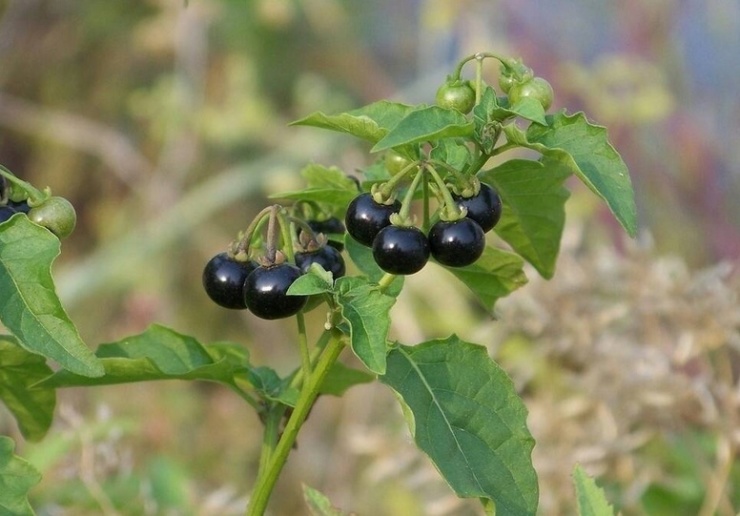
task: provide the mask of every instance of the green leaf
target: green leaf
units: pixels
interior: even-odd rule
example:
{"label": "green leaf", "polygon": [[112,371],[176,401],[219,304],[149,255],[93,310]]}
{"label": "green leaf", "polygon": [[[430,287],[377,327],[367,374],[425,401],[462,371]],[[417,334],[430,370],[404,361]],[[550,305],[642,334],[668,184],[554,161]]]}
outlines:
{"label": "green leaf", "polygon": [[495,228],[496,233],[532,265],[545,279],[553,276],[565,220],[564,206],[570,194],[563,186],[563,182],[570,174],[570,169],[559,160],[544,158],[543,161],[512,159],[492,169],[479,173],[480,180],[494,187],[502,198],[503,204],[502,216]]}
{"label": "green leaf", "polygon": [[331,292],[333,291],[333,280],[332,273],[324,270],[319,263],[312,263],[307,273],[302,275],[290,285],[286,295],[301,295],[308,296]]}
{"label": "green leaf", "polygon": [[386,367],[387,337],[390,325],[390,310],[395,302],[394,298],[380,291],[378,286],[371,283],[366,278],[345,276],[336,280],[336,302],[341,308],[342,315],[349,327],[350,343],[353,351],[369,370],[378,374],[384,374]]}
{"label": "green leaf", "polygon": [[291,407],[295,407],[299,394],[298,390],[289,386],[289,381],[280,377],[272,368],[264,366],[251,368],[247,373],[247,378],[252,385],[265,399],[281,403]]}
{"label": "green leaf", "polygon": [[83,377],[67,371],[60,371],[38,385],[45,387],[59,387],[105,385],[145,381],[178,379],[214,381],[234,385],[234,376],[245,374],[249,366],[247,350],[241,346],[229,343],[217,343],[204,346],[195,339],[160,325],[152,325],[143,333],[125,338],[119,341],[100,345],[96,354],[101,360],[106,374],[96,378]]}
{"label": "green leaf", "polygon": [[474,129],[474,124],[458,111],[441,108],[437,106],[430,106],[410,112],[382,139],[372,148],[370,152],[378,152],[399,146],[436,140],[451,137],[463,137],[472,136]]}
{"label": "green leaf", "polygon": [[81,375],[93,377],[103,375],[103,368],[92,352],[83,342],[76,328],[69,318],[56,294],[51,272],[51,265],[60,252],[59,240],[49,231],[29,221],[27,217],[18,214],[0,225],[0,320],[14,334],[25,349],[56,361],[64,368]]}
{"label": "green leaf", "polygon": [[17,340],[13,336],[1,335],[0,340],[0,398],[16,419],[22,435],[28,440],[37,441],[44,437],[52,423],[56,399],[56,394],[53,389],[31,388],[35,384],[54,373],[46,363],[46,360],[39,355],[31,353],[21,347]]}
{"label": "green leaf", "polygon": [[497,516],[536,514],[538,499],[538,482],[531,460],[534,441],[526,426],[527,411],[505,372],[491,360],[484,347],[461,341],[456,335],[446,339],[434,340],[411,347],[399,345],[391,350],[387,359],[387,373],[379,379],[400,395],[413,413],[415,424],[414,438],[418,447],[427,454],[458,496],[468,498],[489,498],[495,503]]}
{"label": "green leaf", "polygon": [[578,514],[581,516],[614,516],[614,510],[607,500],[602,489],[598,487],[595,481],[587,475],[580,465],[576,465],[574,469],[573,476],[578,506]]}
{"label": "green leaf", "polygon": [[487,309],[491,310],[498,299],[507,295],[527,283],[527,279],[522,269],[523,261],[520,257],[512,253],[488,246],[484,251],[481,257],[472,265],[460,268],[444,267],[466,285]]}
{"label": "green leaf", "polygon": [[[352,261],[363,274],[373,283],[377,284],[386,273],[379,268],[373,257],[371,249],[359,243],[350,236],[348,234],[345,238],[345,248]],[[385,293],[392,297],[397,297],[402,289],[404,281],[404,276],[396,276],[391,284],[387,289]]]}
{"label": "green leaf", "polygon": [[547,116],[548,126],[533,125],[528,128],[526,135],[528,146],[546,155],[553,155],[556,159],[568,164],[570,168],[592,191],[605,200],[611,211],[630,236],[636,236],[636,209],[632,184],[627,167],[619,154],[609,142],[605,128],[591,124],[586,119],[582,112],[569,116],[564,113]]}
{"label": "green leaf", "polygon": [[430,154],[431,158],[445,163],[460,172],[471,160],[470,150],[464,143],[445,139],[438,141]]}
{"label": "green leaf", "polygon": [[349,112],[333,115],[329,115],[319,112],[314,113],[304,118],[291,123],[290,125],[298,125],[318,127],[349,134],[375,143],[382,139],[397,123],[417,107],[383,100]]}
{"label": "green leaf", "polygon": [[356,369],[348,367],[339,362],[336,362],[328,372],[320,388],[321,393],[340,397],[350,388],[356,385],[371,382],[377,377],[375,375]]}
{"label": "green leaf", "polygon": [[27,498],[29,490],[41,480],[41,474],[30,463],[14,454],[15,443],[8,437],[0,435],[0,514],[18,516],[34,515],[34,512]]}
{"label": "green leaf", "polygon": [[351,179],[340,169],[336,167],[327,167],[316,164],[310,164],[303,169],[301,173],[306,180],[307,187],[296,191],[273,194],[270,198],[277,199],[300,200],[334,206],[336,212],[343,213],[351,200],[358,195],[356,183]]}
{"label": "green leaf", "polygon": [[539,101],[531,97],[523,97],[518,102],[513,105],[509,106],[508,111],[514,115],[524,119],[529,120],[543,126],[547,125],[545,111]]}
{"label": "green leaf", "polygon": [[498,102],[495,91],[489,85],[484,91],[480,101],[474,108],[473,113],[473,117],[475,128],[474,135],[483,152],[490,154],[494,148],[496,143],[496,133],[499,125],[498,121],[502,118],[497,119],[494,116],[498,107]]}
{"label": "green leaf", "polygon": [[304,484],[303,487],[303,491],[304,499],[309,509],[311,516],[349,516],[348,514],[332,506],[330,500],[322,493]]}

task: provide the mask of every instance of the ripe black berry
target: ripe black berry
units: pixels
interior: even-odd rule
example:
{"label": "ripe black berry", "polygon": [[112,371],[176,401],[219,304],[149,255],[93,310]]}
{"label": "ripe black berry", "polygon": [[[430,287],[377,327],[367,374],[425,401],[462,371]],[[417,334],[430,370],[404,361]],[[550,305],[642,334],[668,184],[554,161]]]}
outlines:
{"label": "ripe black berry", "polygon": [[212,300],[221,306],[232,309],[246,309],[243,293],[244,284],[250,272],[257,268],[258,264],[253,261],[242,262],[236,260],[224,252],[215,256],[208,262],[203,271],[202,280],[205,291]]}
{"label": "ripe black berry", "polygon": [[[337,217],[332,217],[323,221],[315,220],[310,220],[306,222],[312,230],[317,234],[322,233],[326,235],[335,234],[344,234],[346,230],[344,225]],[[343,243],[330,240],[327,244],[341,252],[344,248]]]}
{"label": "ripe black berry", "polygon": [[12,217],[16,212],[12,207],[6,205],[4,206],[0,206],[0,222],[4,222]]}
{"label": "ripe black berry", "polygon": [[478,223],[468,217],[452,222],[439,220],[431,229],[428,236],[431,253],[435,260],[440,263],[452,267],[463,267],[474,263],[483,253],[485,246],[485,235]]}
{"label": "ripe black berry", "polygon": [[19,212],[27,214],[31,209],[28,204],[27,200],[24,200],[16,202],[9,199],[7,206],[13,209],[17,212]]}
{"label": "ripe black berry", "polygon": [[501,199],[497,192],[491,187],[485,183],[481,183],[478,195],[467,198],[453,194],[453,197],[459,206],[467,208],[467,217],[478,223],[484,233],[490,231],[497,223],[501,217],[502,207]]}
{"label": "ripe black berry", "polygon": [[380,204],[374,201],[371,194],[365,193],[355,198],[348,207],[345,218],[345,225],[349,234],[360,243],[368,247],[372,246],[376,235],[384,228],[390,225],[390,216],[399,211],[401,207],[401,203],[397,201],[390,205]]}
{"label": "ripe black berry", "polygon": [[379,232],[373,242],[373,256],[378,266],[384,271],[392,274],[407,275],[415,273],[422,269],[428,260],[430,253],[428,240],[422,231],[415,227],[395,226],[391,225],[384,228]]}
{"label": "ripe black berry", "polygon": [[244,297],[247,307],[258,317],[269,320],[283,318],[297,314],[305,305],[307,301],[307,296],[290,296],[286,294],[288,289],[297,278],[301,276],[301,271],[296,266],[286,263],[274,265],[257,267],[247,278],[244,288]]}
{"label": "ripe black berry", "polygon": [[334,279],[344,276],[346,271],[344,259],[338,250],[330,245],[326,245],[315,251],[299,252],[295,253],[295,261],[297,266],[303,273],[307,272],[312,263],[318,263],[325,270],[332,273]]}

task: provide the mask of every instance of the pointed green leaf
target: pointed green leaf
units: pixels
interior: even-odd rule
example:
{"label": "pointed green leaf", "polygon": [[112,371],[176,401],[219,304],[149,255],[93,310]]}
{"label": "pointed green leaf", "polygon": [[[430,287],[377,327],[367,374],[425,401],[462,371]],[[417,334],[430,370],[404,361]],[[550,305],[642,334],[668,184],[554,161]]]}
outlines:
{"label": "pointed green leaf", "polygon": [[271,195],[270,198],[276,199],[299,200],[333,206],[338,213],[343,213],[350,202],[358,193],[356,183],[340,169],[336,167],[327,167],[316,164],[310,164],[303,169],[301,174],[306,180],[306,188],[290,192],[283,192]]}
{"label": "pointed green leaf", "polygon": [[437,160],[445,163],[449,166],[459,171],[463,169],[471,160],[470,150],[464,143],[453,140],[444,139],[437,142],[433,150],[431,151],[430,156],[433,160]]}
{"label": "pointed green leaf", "polygon": [[335,296],[337,304],[341,307],[342,315],[349,326],[350,343],[353,351],[369,370],[378,374],[384,374],[386,366],[387,338],[390,325],[390,310],[395,302],[394,298],[380,291],[378,286],[361,277],[345,277],[337,279]]}
{"label": "pointed green leaf", "polygon": [[592,191],[605,200],[611,211],[630,236],[636,236],[636,209],[632,184],[627,167],[621,157],[608,140],[606,128],[588,123],[583,113],[579,113],[569,116],[564,113],[547,116],[548,126],[533,125],[528,128],[526,135],[528,146],[546,155],[551,155],[569,165],[571,169]]}
{"label": "pointed green leaf", "polygon": [[41,475],[30,463],[14,454],[15,444],[9,437],[0,436],[0,514],[18,516],[29,516],[35,514],[28,500],[28,491],[41,480]]}
{"label": "pointed green leaf", "polygon": [[304,499],[309,509],[311,516],[348,516],[350,515],[332,506],[330,500],[322,493],[304,484],[303,487],[303,491]]}
{"label": "pointed green leaf", "polygon": [[563,186],[563,182],[570,174],[569,168],[558,160],[546,158],[541,161],[514,159],[479,174],[480,180],[494,187],[502,198],[503,204],[502,216],[495,228],[496,233],[518,253],[534,266],[537,271],[545,278],[551,278],[554,271],[565,220],[564,205],[570,194]]}
{"label": "pointed green leaf", "polygon": [[375,375],[356,369],[348,367],[337,361],[328,372],[320,388],[320,393],[338,396],[342,396],[350,387],[361,384],[372,382],[376,377]]}
{"label": "pointed green leaf", "polygon": [[414,438],[418,447],[427,454],[459,497],[489,498],[495,502],[497,516],[536,514],[538,499],[538,482],[531,460],[534,441],[526,426],[527,411],[508,376],[488,355],[484,347],[468,343],[454,336],[445,339],[434,340],[412,347],[399,345],[390,351],[387,361],[387,373],[379,379],[400,395],[413,413],[415,424]]}
{"label": "pointed green leaf", "polygon": [[539,101],[531,97],[523,97],[516,103],[508,107],[508,111],[514,115],[536,123],[540,125],[547,126],[547,121],[545,115],[545,111]]}
{"label": "pointed green leaf", "polygon": [[580,465],[576,465],[574,469],[573,476],[578,506],[578,514],[581,516],[613,516],[614,512],[613,508],[608,502],[603,491],[592,478],[587,475]]}
{"label": "pointed green leaf", "polygon": [[332,115],[317,112],[297,121],[291,123],[290,125],[300,125],[317,127],[349,134],[375,143],[382,139],[397,123],[416,107],[383,100],[349,112]]}
{"label": "pointed green leaf", "polygon": [[25,349],[56,361],[64,368],[81,375],[93,377],[103,375],[103,368],[92,352],[83,342],[76,328],[69,318],[56,294],[51,272],[51,265],[60,252],[59,240],[49,231],[31,222],[24,215],[16,215],[0,225],[0,320],[14,334]]}
{"label": "pointed green leaf", "polygon": [[295,407],[299,394],[298,390],[290,386],[288,380],[280,377],[275,370],[269,367],[263,366],[251,368],[247,372],[247,378],[252,385],[260,394],[263,398],[272,401],[282,403],[291,407]]}
{"label": "pointed green leaf", "polygon": [[28,440],[37,441],[44,437],[52,422],[56,400],[56,395],[54,389],[34,388],[30,387],[53,373],[43,357],[29,352],[21,347],[17,340],[13,336],[1,335],[0,340],[0,398],[16,419],[22,435]]}
{"label": "pointed green leaf", "polygon": [[[378,267],[373,257],[371,249],[362,245],[352,238],[348,234],[345,239],[345,248],[352,261],[363,274],[373,283],[377,284],[386,273]],[[392,297],[397,297],[403,286],[404,280],[404,276],[396,276],[391,284],[386,290],[386,294]]]}
{"label": "pointed green leaf", "polygon": [[232,385],[235,375],[244,375],[248,367],[248,353],[242,346],[228,343],[217,343],[204,346],[195,339],[160,325],[152,325],[143,333],[125,338],[119,341],[100,345],[96,353],[105,368],[105,375],[95,378],[82,377],[67,371],[60,371],[38,385],[45,387],[59,387],[105,385],[144,381],[177,379],[214,381]]}
{"label": "pointed green leaf", "polygon": [[295,281],[291,284],[286,295],[299,295],[308,296],[332,292],[333,290],[333,280],[332,273],[324,270],[319,263],[312,263],[307,273],[303,274]]}
{"label": "pointed green leaf", "polygon": [[507,295],[526,283],[527,279],[522,269],[523,261],[518,255],[488,246],[484,251],[483,255],[472,265],[460,268],[444,267],[465,284],[485,307],[491,310],[498,299]]}
{"label": "pointed green leaf", "polygon": [[431,106],[411,112],[405,117],[382,139],[370,151],[377,152],[404,145],[438,140],[442,138],[472,136],[474,129],[474,124],[458,111],[441,108],[437,106]]}

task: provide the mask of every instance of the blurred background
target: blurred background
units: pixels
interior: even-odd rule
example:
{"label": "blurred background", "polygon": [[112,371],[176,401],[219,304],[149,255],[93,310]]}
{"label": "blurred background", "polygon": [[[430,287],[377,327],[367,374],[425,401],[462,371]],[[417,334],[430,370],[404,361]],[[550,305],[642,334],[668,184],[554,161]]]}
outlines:
{"label": "blurred background", "polygon": [[[740,239],[740,5],[734,0],[635,1],[561,0],[188,0],[0,0],[0,162],[23,178],[72,200],[80,220],[54,267],[59,292],[84,339],[93,346],[139,332],[155,320],[207,342],[231,340],[248,346],[253,361],[287,371],[297,364],[294,326],[217,308],[203,294],[200,277],[205,261],[223,249],[263,206],[271,193],[300,187],[299,169],[311,161],[352,171],[372,162],[366,146],[346,137],[286,124],[315,110],[334,112],[388,97],[411,103],[428,102],[460,57],[483,50],[519,57],[555,87],[555,109],[584,110],[592,121],[604,125],[629,167],[637,194],[639,237],[629,241],[592,193],[575,183],[556,277],[547,283],[529,269],[530,284],[498,304],[493,318],[476,307],[465,289],[433,265],[411,278],[393,311],[393,337],[410,344],[452,333],[485,345],[512,377],[529,406],[543,515],[574,514],[571,470],[577,462],[594,475],[623,514],[730,515],[740,510],[740,312],[738,308]],[[43,471],[44,481],[31,492],[38,514],[165,514],[226,515],[242,513],[256,469],[262,425],[234,394],[211,384],[162,383],[60,391],[55,426],[42,443],[24,443],[7,412],[0,412],[0,431],[17,439],[19,452]],[[380,385],[354,387],[344,399],[320,399],[279,483],[271,510],[277,515],[305,514],[299,483],[322,490],[342,509],[376,515],[480,515],[477,503],[458,500],[412,443],[393,395]],[[317,309],[308,319],[317,334],[324,318]],[[497,66],[490,64],[484,79],[496,85]]]}

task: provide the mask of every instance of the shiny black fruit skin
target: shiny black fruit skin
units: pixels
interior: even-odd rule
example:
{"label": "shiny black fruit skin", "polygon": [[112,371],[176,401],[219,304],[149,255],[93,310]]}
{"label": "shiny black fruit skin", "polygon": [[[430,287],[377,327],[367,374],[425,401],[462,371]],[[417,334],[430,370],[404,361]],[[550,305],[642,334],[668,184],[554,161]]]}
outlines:
{"label": "shiny black fruit skin", "polygon": [[464,218],[454,222],[438,221],[430,230],[428,237],[431,253],[435,260],[441,264],[452,267],[462,267],[472,264],[481,256],[485,248],[485,235],[478,223],[469,218]]}
{"label": "shiny black fruit skin", "polygon": [[387,205],[376,203],[373,199],[371,194],[367,193],[363,193],[354,199],[348,207],[345,218],[345,225],[348,233],[357,241],[363,245],[371,247],[376,236],[382,229],[390,225],[390,216],[401,209],[401,203],[396,201],[391,205]]}
{"label": "shiny black fruit skin", "polygon": [[0,222],[4,222],[9,219],[16,213],[18,213],[12,207],[8,206],[0,206]]}
{"label": "shiny black fruit skin", "polygon": [[307,301],[307,296],[287,296],[287,291],[294,281],[302,274],[300,269],[288,263],[266,266],[259,266],[248,276],[244,288],[244,297],[246,305],[252,313],[261,318],[270,320],[284,318],[297,314],[305,305]]}
{"label": "shiny black fruit skin", "polygon": [[415,227],[404,227],[391,225],[382,229],[373,241],[373,256],[378,266],[386,272],[399,275],[409,275],[420,271],[428,261],[430,254],[430,248],[427,238],[422,231]]}
{"label": "shiny black fruit skin", "polygon": [[307,273],[312,263],[318,263],[325,270],[332,273],[334,280],[345,275],[346,269],[344,259],[338,250],[330,245],[326,245],[315,251],[305,252],[297,252],[295,255],[295,261],[297,266],[303,273]]}
{"label": "shiny black fruit skin", "polygon": [[481,183],[481,187],[478,195],[468,198],[461,197],[453,194],[453,198],[459,206],[467,208],[467,217],[478,223],[484,233],[490,231],[498,222],[501,216],[502,210],[501,198],[495,190],[485,183]]}
{"label": "shiny black fruit skin", "polygon": [[[315,234],[322,233],[326,235],[335,234],[345,234],[346,229],[343,223],[337,217],[332,217],[323,221],[315,220],[310,220],[306,222]],[[344,248],[343,243],[331,240],[329,240],[327,244],[341,252]]]}
{"label": "shiny black fruit skin", "polygon": [[231,309],[247,309],[242,292],[248,275],[259,266],[255,261],[242,262],[238,261],[224,252],[213,257],[205,266],[202,277],[202,282],[205,290],[209,297],[220,306]]}

